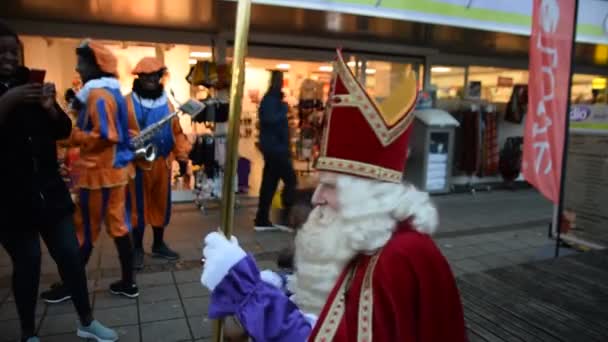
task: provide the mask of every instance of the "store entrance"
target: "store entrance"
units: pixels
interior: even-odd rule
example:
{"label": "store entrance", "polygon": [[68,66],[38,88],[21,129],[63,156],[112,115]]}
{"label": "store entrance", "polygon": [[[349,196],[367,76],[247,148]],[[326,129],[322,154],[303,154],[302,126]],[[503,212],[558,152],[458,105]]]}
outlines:
{"label": "store entrance", "polygon": [[[284,72],[283,94],[288,107],[290,148],[300,187],[312,187],[315,183],[314,161],[318,153],[324,120],[324,108],[330,88],[333,53],[308,49],[295,53],[289,48],[264,49],[262,54],[254,46],[246,63],[245,84],[242,110],[239,149],[240,162],[238,191],[243,194],[256,197],[259,192],[264,162],[258,147],[259,133],[258,106],[268,87],[271,69]],[[109,47],[119,59],[119,76],[122,94],[130,93],[134,77],[131,73],[132,68],[141,58],[150,56],[160,58],[167,66],[168,74],[165,80],[165,88],[171,92],[170,100],[176,104],[189,98],[204,99],[222,92],[227,100],[228,87],[220,91],[193,84],[186,79],[195,64],[215,61],[214,48],[209,45],[192,45],[110,40],[103,40],[102,43]],[[81,41],[73,38],[37,36],[23,36],[25,64],[31,67],[47,70],[48,79],[56,83],[60,98],[68,89],[77,90],[80,84],[77,74],[74,70],[76,63],[75,49]],[[380,103],[391,94],[393,85],[403,72],[416,71],[420,84],[422,79],[422,60],[399,59],[395,57],[388,61],[379,56],[370,56],[346,54],[347,63],[372,97]],[[197,173],[206,165],[194,165],[191,159],[187,164],[175,162],[172,166],[173,171],[172,184],[174,201],[194,201],[193,191],[197,185]],[[206,122],[196,123],[185,115],[179,117],[182,129],[194,146],[202,137],[215,136],[218,124]],[[231,49],[227,48],[224,52],[230,64]],[[221,154],[221,144],[214,154]]]}

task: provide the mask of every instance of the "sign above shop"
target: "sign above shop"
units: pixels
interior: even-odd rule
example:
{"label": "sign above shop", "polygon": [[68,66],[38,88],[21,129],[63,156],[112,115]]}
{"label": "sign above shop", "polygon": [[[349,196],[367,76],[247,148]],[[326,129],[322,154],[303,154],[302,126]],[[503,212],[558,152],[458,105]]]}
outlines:
{"label": "sign above shop", "polygon": [[570,128],[576,130],[587,130],[602,131],[608,134],[608,105],[600,104],[593,105],[573,105],[570,109]]}
{"label": "sign above shop", "polygon": [[[490,31],[524,35],[530,35],[531,29],[532,1],[527,0],[378,0],[253,0],[254,3],[280,6],[303,8],[317,10],[410,21],[434,24],[446,25]],[[578,9],[577,42],[600,44],[608,44],[608,1],[594,0],[580,0]],[[547,6],[551,6],[557,0],[545,0]]]}

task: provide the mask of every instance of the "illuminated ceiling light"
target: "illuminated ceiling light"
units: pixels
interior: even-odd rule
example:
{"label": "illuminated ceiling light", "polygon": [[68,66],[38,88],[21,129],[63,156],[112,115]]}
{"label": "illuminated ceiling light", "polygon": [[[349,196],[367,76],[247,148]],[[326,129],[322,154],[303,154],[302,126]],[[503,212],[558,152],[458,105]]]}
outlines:
{"label": "illuminated ceiling light", "polygon": [[376,69],[370,68],[371,69],[366,69],[366,74],[371,75],[376,74]]}
{"label": "illuminated ceiling light", "polygon": [[210,52],[191,52],[190,55],[190,57],[197,58],[208,58],[212,57],[212,53]]}
{"label": "illuminated ceiling light", "polygon": [[282,63],[281,64],[277,64],[276,67],[278,69],[283,70],[287,70],[291,68],[290,64]]}
{"label": "illuminated ceiling light", "polygon": [[451,68],[447,67],[437,66],[431,68],[431,72],[440,73],[446,73],[451,71]]}
{"label": "illuminated ceiling light", "polygon": [[333,67],[332,66],[328,66],[324,65],[319,67],[319,71],[324,72],[331,72],[333,71]]}
{"label": "illuminated ceiling light", "polygon": [[188,61],[190,65],[193,65],[197,63],[197,60],[195,59],[189,59],[189,61]]}

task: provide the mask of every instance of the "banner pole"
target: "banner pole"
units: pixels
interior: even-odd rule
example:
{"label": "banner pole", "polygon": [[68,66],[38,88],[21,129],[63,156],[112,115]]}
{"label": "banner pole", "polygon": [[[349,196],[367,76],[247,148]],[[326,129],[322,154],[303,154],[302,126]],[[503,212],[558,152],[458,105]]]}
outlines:
{"label": "banner pole", "polygon": [[559,198],[557,212],[555,213],[554,222],[556,222],[556,235],[555,258],[559,257],[559,252],[561,240],[562,218],[564,203],[565,186],[566,178],[568,154],[570,119],[571,96],[573,71],[574,71],[577,24],[579,0],[575,0],[574,8],[573,29],[571,53],[571,59],[568,84],[566,113],[564,129],[564,141],[562,155],[561,173],[560,178]]}
{"label": "banner pole", "polygon": [[[229,110],[226,155],[227,157],[223,177],[221,212],[221,230],[229,240],[231,235],[234,221],[235,191],[235,183],[234,181],[237,170],[238,154],[238,145],[240,125],[240,118],[242,103],[244,83],[245,65],[245,58],[247,54],[247,46],[250,20],[251,4],[251,0],[238,0],[236,16],[236,21],[231,85],[229,104]],[[219,342],[223,341],[223,320],[215,320],[213,326],[213,342]]]}

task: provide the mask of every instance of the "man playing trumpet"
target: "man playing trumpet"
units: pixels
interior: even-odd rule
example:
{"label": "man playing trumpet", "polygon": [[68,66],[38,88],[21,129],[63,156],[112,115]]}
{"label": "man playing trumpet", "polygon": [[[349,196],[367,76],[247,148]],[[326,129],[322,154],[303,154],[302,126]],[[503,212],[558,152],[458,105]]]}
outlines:
{"label": "man playing trumpet", "polygon": [[[191,146],[181,128],[178,117],[174,117],[169,124],[161,126],[150,142],[155,148],[156,152],[151,161],[137,160],[136,165],[136,173],[130,184],[131,198],[133,202],[133,212],[134,268],[139,269],[143,268],[144,259],[143,242],[144,230],[147,225],[152,226],[154,235],[152,250],[152,256],[172,260],[179,259],[179,254],[169,248],[163,238],[165,228],[169,223],[171,211],[171,167],[174,159],[187,160]],[[138,77],[134,80],[132,93],[126,96],[129,118],[140,131],[158,122],[175,111],[168,99],[161,81],[166,72],[166,68],[161,61],[153,57],[145,57],[137,64],[132,73]]]}

